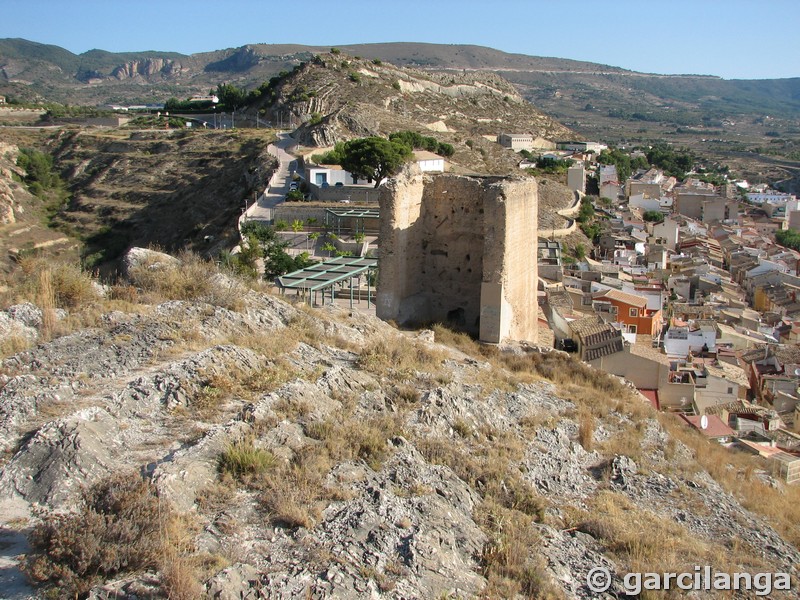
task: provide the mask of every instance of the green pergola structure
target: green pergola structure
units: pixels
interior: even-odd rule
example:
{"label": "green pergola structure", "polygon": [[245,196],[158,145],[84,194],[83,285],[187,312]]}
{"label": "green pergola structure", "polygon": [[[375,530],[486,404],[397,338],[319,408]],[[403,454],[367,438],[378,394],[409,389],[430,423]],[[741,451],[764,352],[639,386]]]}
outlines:
{"label": "green pergola structure", "polygon": [[341,233],[342,223],[345,219],[352,219],[354,223],[353,234],[366,233],[365,220],[369,219],[377,221],[380,217],[380,213],[379,209],[373,208],[353,208],[341,209],[338,208],[334,209],[325,209],[325,225],[336,231],[337,236]]}
{"label": "green pergola structure", "polygon": [[[330,293],[330,301],[333,302],[335,289],[337,285],[341,288],[349,281],[350,299],[350,308],[353,308],[354,295],[353,280],[367,272],[367,307],[369,308],[372,301],[372,288],[370,282],[370,271],[377,270],[378,262],[377,258],[353,257],[338,257],[279,277],[275,280],[283,296],[287,290],[295,289],[310,306],[316,302],[317,293],[321,292],[323,304],[328,290]],[[358,301],[360,302],[361,296],[359,291]]]}

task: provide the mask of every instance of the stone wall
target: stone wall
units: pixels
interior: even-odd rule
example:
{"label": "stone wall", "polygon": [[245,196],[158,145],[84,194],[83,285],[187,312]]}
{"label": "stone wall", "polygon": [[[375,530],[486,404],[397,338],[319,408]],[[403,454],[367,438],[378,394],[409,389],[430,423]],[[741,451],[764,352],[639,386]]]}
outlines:
{"label": "stone wall", "polygon": [[344,200],[348,200],[352,202],[376,203],[378,199],[378,191],[372,186],[339,186],[331,185],[323,187],[310,183],[308,185],[311,195],[317,200],[323,202],[339,202]]}
{"label": "stone wall", "polygon": [[480,336],[481,340],[496,343],[513,340],[536,341],[537,319],[537,273],[536,264],[537,188],[535,180],[528,178],[485,178],[448,175],[425,176],[414,169],[405,172],[382,187],[381,196],[381,257],[377,304],[377,316],[403,323],[441,322]]}

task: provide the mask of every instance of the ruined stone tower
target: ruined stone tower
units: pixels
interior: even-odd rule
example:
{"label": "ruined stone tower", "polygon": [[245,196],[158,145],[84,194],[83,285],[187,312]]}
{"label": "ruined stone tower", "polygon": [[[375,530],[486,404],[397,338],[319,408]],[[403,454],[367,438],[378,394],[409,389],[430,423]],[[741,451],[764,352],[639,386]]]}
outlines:
{"label": "ruined stone tower", "polygon": [[413,170],[407,170],[386,184],[381,193],[380,269],[377,302],[377,317],[399,323],[442,322],[479,336],[480,340],[493,343],[512,341],[537,341],[537,280],[536,243],[538,194],[535,180],[526,178],[471,177],[450,175],[425,176]]}

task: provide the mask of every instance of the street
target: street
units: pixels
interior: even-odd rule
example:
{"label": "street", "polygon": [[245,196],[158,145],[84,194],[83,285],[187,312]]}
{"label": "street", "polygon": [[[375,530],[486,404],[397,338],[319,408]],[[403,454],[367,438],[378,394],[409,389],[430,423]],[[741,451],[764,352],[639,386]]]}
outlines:
{"label": "street", "polygon": [[297,163],[294,157],[286,151],[295,146],[295,141],[286,133],[280,133],[279,138],[275,143],[268,146],[268,152],[278,158],[280,165],[273,178],[273,183],[261,197],[246,212],[247,219],[262,220],[272,220],[272,208],[283,202],[291,181],[291,173],[297,168]]}

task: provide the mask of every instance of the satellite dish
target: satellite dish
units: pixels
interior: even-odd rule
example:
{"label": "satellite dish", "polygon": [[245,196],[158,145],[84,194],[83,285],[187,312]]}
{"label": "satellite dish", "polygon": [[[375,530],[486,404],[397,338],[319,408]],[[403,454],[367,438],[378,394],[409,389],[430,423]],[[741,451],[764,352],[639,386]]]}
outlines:
{"label": "satellite dish", "polygon": [[794,372],[795,376],[800,376],[800,368],[797,369],[796,368]]}
{"label": "satellite dish", "polygon": [[708,419],[706,415],[702,415],[700,421],[700,427],[702,430],[706,430],[708,426]]}

